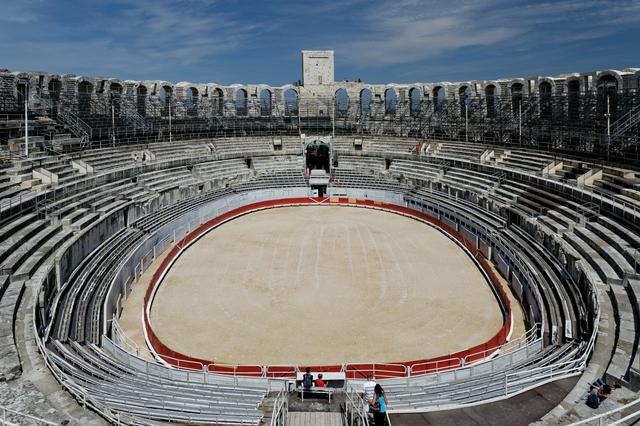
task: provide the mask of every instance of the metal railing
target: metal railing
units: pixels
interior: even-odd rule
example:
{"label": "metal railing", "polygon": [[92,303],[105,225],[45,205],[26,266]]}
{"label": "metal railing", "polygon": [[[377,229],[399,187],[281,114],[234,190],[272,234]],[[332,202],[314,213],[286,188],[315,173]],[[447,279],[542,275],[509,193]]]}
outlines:
{"label": "metal railing", "polygon": [[270,426],[286,426],[287,417],[288,413],[288,398],[286,390],[282,389],[278,394],[274,401],[273,409],[272,414]]}
{"label": "metal railing", "polygon": [[[59,424],[44,419],[21,412],[13,410],[9,408],[4,406],[0,406],[0,426],[17,426],[24,423],[22,422],[28,420],[31,422],[29,423],[35,422],[36,424],[49,425],[55,426]],[[14,418],[20,420],[18,423],[13,423],[9,418]]]}
{"label": "metal railing", "polygon": [[362,396],[351,384],[348,384],[345,393],[345,408],[343,414],[343,423],[347,426],[369,426],[369,420],[367,410],[368,403]]}
{"label": "metal railing", "polygon": [[[571,424],[570,426],[587,425],[596,425],[600,426],[609,425],[622,425],[631,424],[633,419],[637,421],[640,416],[640,398],[631,402],[611,410]],[[616,417],[620,416],[620,418],[613,418]]]}

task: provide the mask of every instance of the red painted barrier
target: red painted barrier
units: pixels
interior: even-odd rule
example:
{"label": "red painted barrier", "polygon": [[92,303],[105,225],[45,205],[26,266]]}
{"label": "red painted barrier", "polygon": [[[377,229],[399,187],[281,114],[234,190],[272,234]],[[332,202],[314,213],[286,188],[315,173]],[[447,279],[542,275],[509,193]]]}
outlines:
{"label": "red painted barrier", "polygon": [[[492,354],[504,344],[510,331],[511,321],[511,307],[509,299],[489,263],[480,252],[463,235],[447,224],[436,219],[431,216],[406,207],[369,200],[314,198],[287,198],[253,203],[227,212],[203,224],[179,241],[170,251],[154,274],[144,297],[144,326],[149,344],[154,352],[167,363],[176,367],[234,375],[279,378],[288,378],[295,377],[297,372],[309,367],[315,372],[344,372],[347,378],[365,378],[372,374],[378,378],[425,374],[457,368],[469,363],[483,359]],[[486,342],[465,350],[429,359],[387,363],[361,363],[321,366],[264,366],[229,365],[188,356],[174,350],[163,344],[154,332],[149,319],[150,302],[172,262],[179,256],[183,249],[214,228],[225,222],[249,213],[269,208],[299,205],[316,205],[321,204],[371,207],[411,217],[433,225],[466,248],[476,260],[488,277],[498,296],[503,312],[503,324],[495,336]]]}

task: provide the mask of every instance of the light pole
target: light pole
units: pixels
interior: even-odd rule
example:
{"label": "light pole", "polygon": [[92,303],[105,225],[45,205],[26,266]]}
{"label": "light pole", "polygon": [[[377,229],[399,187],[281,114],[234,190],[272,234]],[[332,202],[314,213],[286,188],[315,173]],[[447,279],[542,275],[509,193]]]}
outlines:
{"label": "light pole", "polygon": [[28,110],[29,88],[29,80],[24,80],[24,111],[25,133],[25,157],[29,157],[29,145],[28,124]]}
{"label": "light pole", "polygon": [[468,104],[466,96],[465,97],[464,103],[465,105],[465,142],[468,142]]}
{"label": "light pole", "polygon": [[522,101],[520,101],[519,104],[519,145],[522,145]]}
{"label": "light pole", "polygon": [[607,119],[607,161],[609,161],[610,154],[611,134],[611,124],[610,103],[610,98],[608,94],[607,93],[606,102],[606,111],[607,111],[605,115]]}
{"label": "light pole", "polygon": [[172,140],[172,122],[171,103],[171,98],[169,98],[168,110],[169,112],[169,141],[171,144]]}
{"label": "light pole", "polygon": [[112,146],[115,147],[116,138],[115,135],[115,110],[113,102],[113,99],[112,101],[111,109],[112,121]]}
{"label": "light pole", "polygon": [[334,94],[333,98],[332,117],[332,137],[335,138],[335,112],[337,105],[336,106],[337,98],[335,94]]}

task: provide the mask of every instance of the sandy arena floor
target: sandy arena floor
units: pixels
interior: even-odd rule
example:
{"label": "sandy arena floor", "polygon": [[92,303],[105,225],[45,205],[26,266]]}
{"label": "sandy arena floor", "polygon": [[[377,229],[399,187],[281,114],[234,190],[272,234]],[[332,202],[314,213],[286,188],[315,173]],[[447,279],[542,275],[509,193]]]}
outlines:
{"label": "sandy arena floor", "polygon": [[334,206],[308,206],[271,209],[250,214],[223,225],[207,234],[178,259],[161,285],[152,308],[151,318],[155,331],[166,345],[185,354],[223,362],[249,364],[327,364],[347,362],[392,362],[433,357],[468,348],[492,338],[502,324],[499,307],[488,285],[475,265],[458,246],[438,231],[415,220],[382,211]]}

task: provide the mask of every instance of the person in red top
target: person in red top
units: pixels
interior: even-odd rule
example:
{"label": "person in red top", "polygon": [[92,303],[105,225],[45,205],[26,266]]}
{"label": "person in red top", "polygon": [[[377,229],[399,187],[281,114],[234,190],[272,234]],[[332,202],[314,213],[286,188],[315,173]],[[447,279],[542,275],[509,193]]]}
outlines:
{"label": "person in red top", "polygon": [[319,388],[326,387],[326,383],[324,382],[322,378],[324,376],[321,374],[319,374],[317,379],[315,381],[315,386]]}

